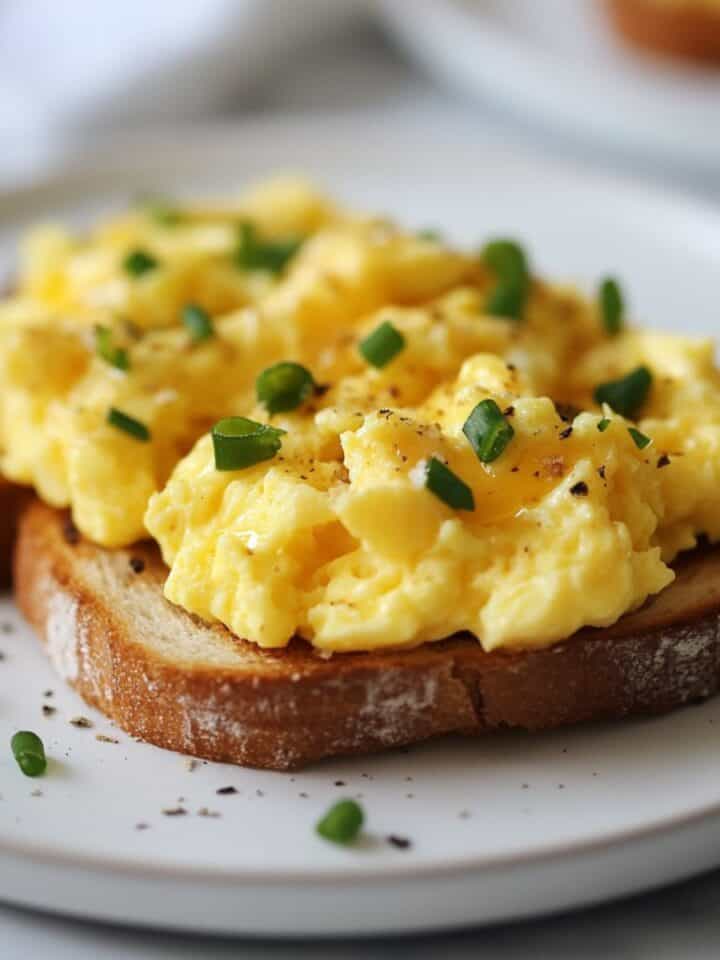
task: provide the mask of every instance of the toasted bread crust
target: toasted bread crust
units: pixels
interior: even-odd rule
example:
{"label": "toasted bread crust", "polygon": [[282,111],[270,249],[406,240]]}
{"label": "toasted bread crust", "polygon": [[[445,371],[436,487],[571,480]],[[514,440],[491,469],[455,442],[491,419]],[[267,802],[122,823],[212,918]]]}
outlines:
{"label": "toasted bread crust", "polygon": [[[475,639],[464,635],[403,652],[343,654],[324,660],[299,640],[283,651],[265,651],[234,637],[222,627],[203,624],[164,600],[160,593],[165,571],[155,547],[146,543],[130,550],[108,551],[77,540],[64,515],[36,502],[23,512],[16,551],[15,588],[19,607],[44,640],[56,665],[82,696],[133,735],[164,747],[206,758],[280,770],[295,768],[328,756],[364,753],[411,743],[449,732],[478,734],[504,726],[538,730],[586,721],[665,711],[716,692],[720,673],[720,549],[697,551],[679,568],[677,582],[641,609],[607,630],[586,629],[552,648],[514,653],[484,653]],[[159,646],[140,626],[152,616],[178,635],[178,648]],[[208,647],[207,660],[197,651]],[[137,607],[139,619],[127,613]]]}
{"label": "toasted bread crust", "polygon": [[646,51],[706,63],[720,63],[720,11],[713,10],[700,3],[687,2],[672,6],[655,3],[650,0],[604,0],[612,21],[620,35],[631,45]]}
{"label": "toasted bread crust", "polygon": [[9,585],[11,574],[12,547],[15,537],[17,519],[22,503],[28,496],[27,491],[11,483],[0,477],[0,588]]}

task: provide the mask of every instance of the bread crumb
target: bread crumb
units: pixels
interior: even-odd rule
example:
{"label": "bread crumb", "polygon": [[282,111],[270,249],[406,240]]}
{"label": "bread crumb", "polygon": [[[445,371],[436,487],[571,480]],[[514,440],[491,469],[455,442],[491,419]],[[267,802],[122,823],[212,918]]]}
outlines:
{"label": "bread crumb", "polygon": [[82,716],[77,716],[70,719],[69,722],[72,725],[79,728],[91,728],[93,725],[91,721],[86,717]]}

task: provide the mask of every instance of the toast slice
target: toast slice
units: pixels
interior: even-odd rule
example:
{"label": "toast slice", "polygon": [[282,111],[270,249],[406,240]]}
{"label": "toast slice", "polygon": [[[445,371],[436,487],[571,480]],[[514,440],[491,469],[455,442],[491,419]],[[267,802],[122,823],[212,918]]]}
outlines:
{"label": "toast slice", "polygon": [[678,0],[674,3],[660,3],[655,0],[604,0],[612,23],[619,35],[632,47],[652,53],[703,63],[720,65],[720,7],[714,8],[700,0]]}
{"label": "toast slice", "polygon": [[486,654],[472,636],[458,636],[409,651],[341,654],[325,660],[299,639],[283,651],[267,651],[235,637],[222,626],[206,624],[166,601],[161,592],[166,571],[154,544],[109,551],[82,541],[66,515],[35,501],[22,514],[15,558],[15,588],[18,605],[43,639],[56,668],[83,696],[131,734],[164,747],[209,759],[280,770],[295,768],[324,757],[369,752],[420,741],[444,733],[480,734],[501,727],[519,727],[534,731],[594,719],[663,712],[716,692],[720,673],[720,548],[697,549],[678,566],[678,578],[670,588],[607,630],[584,629],[565,642],[540,651]]}
{"label": "toast slice", "polygon": [[6,587],[10,583],[11,573],[12,546],[15,538],[17,518],[23,503],[29,496],[28,491],[23,488],[19,487],[0,477],[0,588]]}

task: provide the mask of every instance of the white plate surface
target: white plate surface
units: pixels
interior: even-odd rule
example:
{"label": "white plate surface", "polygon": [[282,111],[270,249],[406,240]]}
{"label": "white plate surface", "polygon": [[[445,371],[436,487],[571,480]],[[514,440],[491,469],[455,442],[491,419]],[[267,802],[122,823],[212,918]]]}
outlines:
{"label": "white plate surface", "polygon": [[[329,763],[296,775],[259,772],[206,763],[189,772],[182,757],[133,741],[63,687],[9,601],[0,601],[0,865],[0,899],[86,916],[196,930],[287,935],[373,933],[451,927],[566,908],[657,885],[720,864],[720,700],[655,719],[532,736],[514,733],[473,741],[447,740],[382,756]],[[448,139],[431,145],[418,132],[400,131],[388,146],[380,131],[316,122],[235,132],[199,131],[191,138],[165,137],[99,151],[96,158],[35,188],[0,197],[0,251],[6,269],[22,223],[49,214],[79,215],[123,200],[138,190],[221,189],[282,166],[306,169],[352,203],[395,214],[411,225],[441,227],[460,242],[477,244],[490,233],[512,233],[524,238],[539,269],[589,287],[609,269],[623,277],[637,316],[662,328],[713,332],[717,323],[720,217],[708,210],[625,183],[514,157],[495,145]],[[337,849],[314,836],[313,823],[339,796],[360,796],[367,813],[368,835],[357,849]],[[20,776],[6,744],[17,728],[31,728],[43,735],[52,759],[46,778],[35,781]],[[413,847],[402,851],[386,842],[390,833],[410,838]],[[92,729],[75,728],[68,721],[81,713],[93,721]],[[182,817],[162,814],[180,805],[189,812]],[[219,796],[215,790],[231,784],[239,793]],[[53,717],[42,716],[43,702],[58,708]],[[117,744],[97,741],[98,732],[119,739]],[[221,816],[198,816],[201,807]]]}
{"label": "white plate surface", "polygon": [[720,72],[628,52],[612,33],[597,0],[419,0],[410,12],[409,5],[381,0],[386,20],[409,50],[443,78],[482,98],[491,97],[519,112],[597,145],[640,155],[647,161],[690,171],[717,174],[720,158]]}

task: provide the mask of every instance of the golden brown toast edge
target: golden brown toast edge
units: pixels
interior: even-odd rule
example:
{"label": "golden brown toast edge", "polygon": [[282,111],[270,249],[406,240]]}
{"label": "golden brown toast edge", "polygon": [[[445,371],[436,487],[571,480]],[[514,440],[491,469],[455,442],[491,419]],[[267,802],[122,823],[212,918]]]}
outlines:
{"label": "golden brown toast edge", "polygon": [[[236,638],[221,626],[207,626],[164,600],[160,592],[166,571],[154,546],[146,543],[127,550],[107,551],[82,541],[65,515],[35,501],[22,514],[15,558],[15,589],[18,606],[49,647],[54,662],[83,697],[133,735],[164,747],[209,759],[280,770],[296,768],[328,756],[360,754],[408,744],[449,732],[476,734],[507,726],[539,730],[590,720],[662,712],[716,692],[720,673],[720,548],[694,551],[679,564],[677,582],[642,608],[605,630],[585,629],[559,645],[536,651],[486,654],[473,637],[459,636],[407,651],[342,654],[324,660],[299,640],[284,651],[266,651]],[[221,664],[197,656],[158,650],[152,634],[143,637],[129,608],[180,637],[219,650]],[[106,587],[98,589],[94,570],[111,570]]]}

